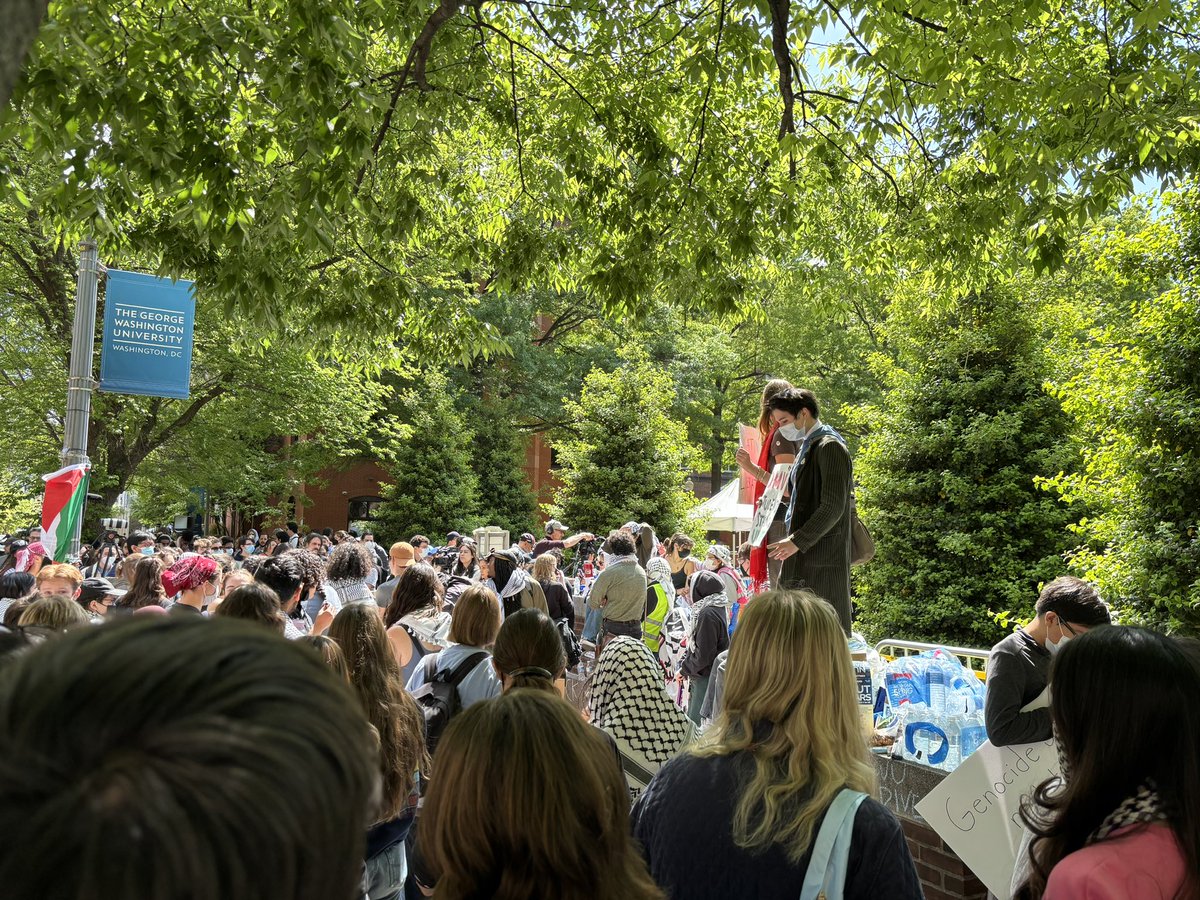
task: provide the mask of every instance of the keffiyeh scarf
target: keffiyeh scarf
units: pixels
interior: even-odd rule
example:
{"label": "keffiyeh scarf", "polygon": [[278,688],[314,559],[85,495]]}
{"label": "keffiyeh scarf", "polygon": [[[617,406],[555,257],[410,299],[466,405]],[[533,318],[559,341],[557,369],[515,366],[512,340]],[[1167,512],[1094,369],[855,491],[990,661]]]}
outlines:
{"label": "keffiyeh scarf", "polygon": [[519,568],[514,568],[511,573],[509,578],[500,594],[500,599],[506,599],[514,596],[520,593],[528,584],[532,580],[528,573],[523,569]]}
{"label": "keffiyeh scarf", "polygon": [[668,599],[669,608],[673,608],[675,603],[676,591],[672,580],[669,562],[663,557],[654,557],[647,561],[646,570],[647,577],[664,588]]}
{"label": "keffiyeh scarf", "polygon": [[1086,843],[1091,844],[1104,840],[1120,829],[1139,824],[1146,824],[1165,821],[1168,817],[1153,780],[1146,780],[1134,795],[1128,798],[1106,817],[1099,827],[1090,835]]}
{"label": "keffiyeh scarf", "polygon": [[592,723],[625,742],[654,765],[661,765],[674,756],[694,736],[694,726],[665,692],[661,667],[643,641],[621,635],[610,640],[602,652],[594,674],[591,692]]}

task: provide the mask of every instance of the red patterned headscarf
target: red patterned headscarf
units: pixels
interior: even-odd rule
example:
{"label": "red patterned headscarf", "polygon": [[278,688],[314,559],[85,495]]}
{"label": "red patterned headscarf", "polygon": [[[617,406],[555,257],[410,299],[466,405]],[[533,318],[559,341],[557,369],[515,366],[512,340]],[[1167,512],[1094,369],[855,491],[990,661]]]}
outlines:
{"label": "red patterned headscarf", "polygon": [[207,557],[194,555],[181,558],[162,574],[161,582],[168,596],[174,596],[182,591],[194,589],[213,580],[218,570],[217,562]]}

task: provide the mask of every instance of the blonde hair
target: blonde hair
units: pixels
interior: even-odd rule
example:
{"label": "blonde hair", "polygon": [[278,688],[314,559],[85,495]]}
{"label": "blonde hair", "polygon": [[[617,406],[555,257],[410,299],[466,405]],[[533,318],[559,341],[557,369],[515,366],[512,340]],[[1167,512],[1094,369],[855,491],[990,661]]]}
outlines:
{"label": "blonde hair", "polygon": [[557,566],[557,559],[552,553],[543,553],[534,560],[532,571],[533,579],[539,582],[548,582],[553,579]]}
{"label": "blonde hair", "polygon": [[693,751],[697,756],[724,756],[747,751],[756,762],[750,782],[742,784],[732,826],[735,843],[746,850],[762,850],[778,843],[795,864],[809,851],[815,828],[829,805],[843,787],[872,794],[877,786],[858,710],[853,667],[844,632],[833,606],[808,591],[776,590],[758,596],[744,609],[730,647],[722,712]]}
{"label": "blonde hair", "polygon": [[466,709],[452,720],[437,748],[437,777],[432,781],[422,814],[421,839],[437,881],[437,897],[455,900],[485,896],[526,900],[657,900],[662,897],[629,833],[628,790],[608,737],[583,722],[571,704],[547,691],[522,687]]}
{"label": "blonde hair", "polygon": [[495,642],[502,621],[501,606],[496,594],[483,585],[475,584],[463,591],[456,602],[453,610],[449,638],[453,642],[475,647],[485,647]]}
{"label": "blonde hair", "polygon": [[75,566],[64,563],[43,566],[39,571],[36,577],[36,584],[40,587],[46,580],[55,579],[69,581],[76,590],[81,586],[84,579],[82,574]]}
{"label": "blonde hair", "polygon": [[[229,587],[229,582],[236,578],[245,577],[243,584],[250,584],[254,582],[253,573],[243,568],[244,569],[230,569],[222,574],[220,582],[221,594],[223,597],[233,590]],[[235,589],[243,585],[235,585]]]}
{"label": "blonde hair", "polygon": [[772,426],[769,405],[769,401],[784,391],[792,388],[792,384],[783,379],[771,379],[764,387],[760,405],[760,415],[757,427],[764,441],[769,434]]}
{"label": "blonde hair", "polygon": [[58,631],[64,631],[79,625],[88,625],[90,620],[87,614],[75,600],[61,596],[44,596],[33,600],[22,612],[17,624],[21,626],[40,626]]}

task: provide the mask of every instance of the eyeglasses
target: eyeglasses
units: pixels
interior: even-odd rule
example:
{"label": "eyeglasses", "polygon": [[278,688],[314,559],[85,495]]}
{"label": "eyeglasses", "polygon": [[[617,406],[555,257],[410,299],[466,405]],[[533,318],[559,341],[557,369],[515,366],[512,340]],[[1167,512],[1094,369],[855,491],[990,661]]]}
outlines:
{"label": "eyeglasses", "polygon": [[1079,637],[1080,632],[1072,628],[1070,624],[1060,617],[1059,622],[1060,627],[1068,633],[1072,637]]}

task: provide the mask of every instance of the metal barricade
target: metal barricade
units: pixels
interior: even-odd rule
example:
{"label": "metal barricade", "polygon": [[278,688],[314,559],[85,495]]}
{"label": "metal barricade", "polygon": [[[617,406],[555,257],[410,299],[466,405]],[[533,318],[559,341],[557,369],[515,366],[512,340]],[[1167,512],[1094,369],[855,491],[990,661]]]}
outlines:
{"label": "metal barricade", "polygon": [[907,656],[933,650],[942,649],[956,656],[982,680],[986,680],[988,663],[990,660],[991,650],[959,647],[891,638],[876,643],[875,648],[881,657],[890,661],[900,656]]}

